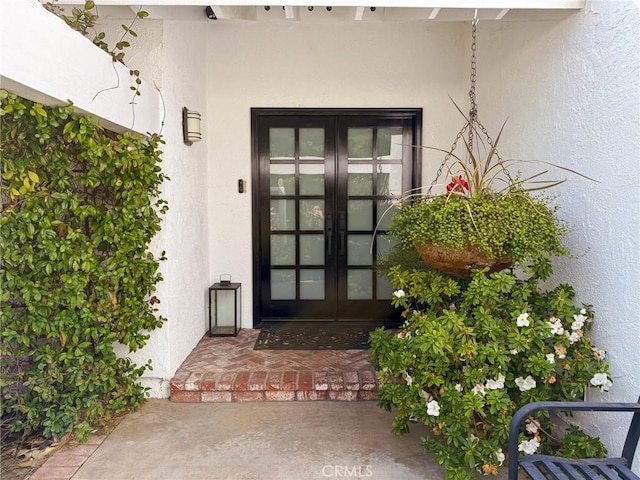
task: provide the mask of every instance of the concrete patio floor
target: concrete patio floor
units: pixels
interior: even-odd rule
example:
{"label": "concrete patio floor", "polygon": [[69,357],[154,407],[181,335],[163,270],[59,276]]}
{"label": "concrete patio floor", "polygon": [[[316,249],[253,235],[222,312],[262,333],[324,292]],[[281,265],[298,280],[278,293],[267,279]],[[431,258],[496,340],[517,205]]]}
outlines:
{"label": "concrete patio floor", "polygon": [[[419,438],[428,431],[423,425],[416,426],[409,435],[397,436],[391,432],[392,414],[380,409],[375,402],[283,402],[179,403],[156,399],[148,401],[139,411],[128,414],[106,438],[94,439],[85,445],[67,446],[51,458],[30,479],[117,480],[147,479],[160,480],[279,480],[357,478],[388,480],[444,480],[444,471],[436,462],[434,456],[421,450]],[[506,467],[498,478],[506,480]]]}

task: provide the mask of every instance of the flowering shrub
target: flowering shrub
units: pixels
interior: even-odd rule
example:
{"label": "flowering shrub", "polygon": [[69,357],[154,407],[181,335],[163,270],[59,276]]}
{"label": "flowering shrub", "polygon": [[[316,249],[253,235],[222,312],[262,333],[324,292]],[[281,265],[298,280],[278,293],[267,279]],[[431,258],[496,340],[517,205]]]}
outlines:
{"label": "flowering shrub", "polygon": [[[470,280],[457,280],[434,271],[405,270],[397,266],[390,269],[390,277],[396,291],[392,299],[395,306],[404,308],[405,323],[398,334],[392,335],[382,328],[371,334],[371,350],[373,363],[379,373],[379,401],[384,408],[396,407],[397,411],[392,427],[396,433],[407,433],[410,422],[421,422],[431,427],[433,435],[422,439],[424,447],[436,454],[438,462],[446,467],[448,479],[470,479],[476,471],[494,475],[505,460],[509,424],[514,413],[521,406],[532,401],[580,398],[589,384],[606,391],[611,384],[604,352],[595,348],[587,335],[593,320],[591,306],[574,306],[574,290],[564,283],[549,291],[540,291],[537,276],[524,281],[508,270],[489,274],[476,270]],[[535,418],[530,417],[518,448],[527,455],[551,447],[549,418],[540,412]]]}

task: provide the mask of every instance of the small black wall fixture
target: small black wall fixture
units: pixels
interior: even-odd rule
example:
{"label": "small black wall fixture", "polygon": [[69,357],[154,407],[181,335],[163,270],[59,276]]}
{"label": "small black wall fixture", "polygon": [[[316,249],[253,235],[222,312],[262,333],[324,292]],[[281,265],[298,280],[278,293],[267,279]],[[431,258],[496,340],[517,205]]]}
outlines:
{"label": "small black wall fixture", "polygon": [[210,20],[217,20],[217,16],[216,16],[214,11],[212,7],[211,6],[207,6],[205,9],[205,13],[206,17]]}
{"label": "small black wall fixture", "polygon": [[199,142],[202,138],[201,127],[201,114],[198,112],[189,110],[185,107],[183,107],[183,140],[186,145],[191,145],[195,142]]}

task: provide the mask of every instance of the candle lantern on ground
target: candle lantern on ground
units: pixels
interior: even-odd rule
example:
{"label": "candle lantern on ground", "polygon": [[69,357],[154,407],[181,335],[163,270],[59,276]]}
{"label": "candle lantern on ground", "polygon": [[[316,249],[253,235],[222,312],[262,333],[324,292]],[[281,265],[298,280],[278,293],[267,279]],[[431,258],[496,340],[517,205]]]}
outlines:
{"label": "candle lantern on ground", "polygon": [[239,329],[241,313],[241,283],[232,283],[229,275],[221,277],[220,282],[216,283],[209,287],[209,336],[236,336]]}

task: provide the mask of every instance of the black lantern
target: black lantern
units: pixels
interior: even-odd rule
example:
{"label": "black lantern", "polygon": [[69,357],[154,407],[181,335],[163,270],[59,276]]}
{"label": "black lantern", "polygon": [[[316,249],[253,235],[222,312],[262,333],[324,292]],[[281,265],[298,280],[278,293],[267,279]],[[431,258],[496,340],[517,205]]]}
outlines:
{"label": "black lantern", "polygon": [[231,283],[230,278],[224,279],[221,277],[220,283],[216,283],[209,287],[209,336],[236,336],[238,332],[239,328],[241,313],[241,283]]}

